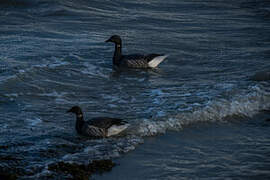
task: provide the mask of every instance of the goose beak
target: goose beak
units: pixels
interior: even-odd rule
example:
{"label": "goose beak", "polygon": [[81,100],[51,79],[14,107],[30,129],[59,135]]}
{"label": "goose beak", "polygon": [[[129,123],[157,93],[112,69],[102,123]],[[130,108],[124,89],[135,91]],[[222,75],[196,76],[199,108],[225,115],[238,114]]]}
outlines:
{"label": "goose beak", "polygon": [[104,42],[108,43],[106,42],[111,42],[111,39],[109,39]]}
{"label": "goose beak", "polygon": [[71,112],[71,108],[70,110],[66,111],[66,113],[70,113]]}

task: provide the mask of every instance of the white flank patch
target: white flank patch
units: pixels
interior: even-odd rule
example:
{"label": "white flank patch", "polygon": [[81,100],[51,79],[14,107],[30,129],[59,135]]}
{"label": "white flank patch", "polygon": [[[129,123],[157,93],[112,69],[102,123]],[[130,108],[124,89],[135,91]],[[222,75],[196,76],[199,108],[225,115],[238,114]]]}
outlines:
{"label": "white flank patch", "polygon": [[109,128],[107,134],[108,137],[111,136],[119,134],[121,132],[126,129],[129,125],[130,124],[125,124],[123,125],[119,125],[121,126],[114,125]]}
{"label": "white flank patch", "polygon": [[164,55],[162,56],[158,56],[153,59],[149,62],[148,63],[149,67],[154,68],[158,66],[164,59],[168,57],[168,55]]}

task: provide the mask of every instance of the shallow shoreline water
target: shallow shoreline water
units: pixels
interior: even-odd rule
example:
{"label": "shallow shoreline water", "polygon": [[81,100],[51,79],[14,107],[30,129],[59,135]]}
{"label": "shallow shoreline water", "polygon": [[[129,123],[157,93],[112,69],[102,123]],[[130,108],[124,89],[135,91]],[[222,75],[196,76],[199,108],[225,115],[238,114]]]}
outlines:
{"label": "shallow shoreline water", "polygon": [[270,112],[264,113],[262,112],[251,118],[239,117],[237,121],[234,117],[229,121],[221,123],[199,123],[185,128],[181,131],[177,132],[172,131],[158,136],[145,138],[144,143],[133,151],[113,160],[118,164],[111,172],[100,175],[94,175],[94,179],[98,180],[115,179],[113,180],[128,179],[134,180],[139,179],[205,179],[270,179],[270,173],[269,168],[270,162],[269,158],[270,152],[270,136],[269,132],[270,128],[270,124],[268,120],[270,117]]}

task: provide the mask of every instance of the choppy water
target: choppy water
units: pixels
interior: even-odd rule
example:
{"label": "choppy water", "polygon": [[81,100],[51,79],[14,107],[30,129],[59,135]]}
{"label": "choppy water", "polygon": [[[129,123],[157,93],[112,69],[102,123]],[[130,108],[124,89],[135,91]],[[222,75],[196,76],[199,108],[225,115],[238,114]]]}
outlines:
{"label": "choppy water", "polygon": [[[180,131],[200,122],[224,122],[242,117],[252,117],[262,110],[270,107],[270,84],[266,81],[253,81],[251,77],[257,72],[270,71],[270,2],[261,0],[221,1],[175,1],[111,1],[63,0],[59,1],[39,0],[12,0],[0,2],[0,122],[1,126],[0,153],[1,158],[13,156],[17,161],[7,160],[0,163],[1,167],[10,168],[26,174],[25,178],[42,178],[51,173],[46,169],[48,164],[62,160],[83,163],[93,159],[101,159],[121,156],[144,142],[145,136],[151,136],[176,130]],[[74,105],[80,105],[88,118],[95,116],[110,116],[124,118],[131,124],[129,131],[120,137],[97,140],[90,140],[77,135],[74,128],[75,117],[64,112]],[[120,35],[123,40],[124,53],[161,53],[170,54],[169,58],[159,66],[157,70],[142,71],[138,70],[126,71],[119,73],[112,69],[113,46],[103,42],[114,34]],[[214,161],[212,165],[219,166],[219,161]],[[239,128],[245,129],[245,125],[240,124]],[[229,143],[224,141],[224,147]],[[264,150],[269,153],[269,147]],[[165,137],[170,137],[167,133]]]}

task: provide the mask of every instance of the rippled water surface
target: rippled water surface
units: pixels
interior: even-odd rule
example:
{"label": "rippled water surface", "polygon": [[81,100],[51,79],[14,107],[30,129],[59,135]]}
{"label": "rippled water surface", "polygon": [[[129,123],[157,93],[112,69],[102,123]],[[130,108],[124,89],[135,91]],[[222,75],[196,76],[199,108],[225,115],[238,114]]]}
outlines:
{"label": "rippled water surface", "polygon": [[164,135],[156,137],[145,138],[145,143],[138,147],[134,153],[130,153],[117,159],[118,166],[110,173],[95,176],[96,179],[158,179],[269,179],[269,140],[270,136],[269,131],[269,123],[263,122],[270,115],[260,114],[248,120],[239,119],[224,123],[206,124],[200,123],[186,128],[179,132],[169,132]]}
{"label": "rippled water surface", "polygon": [[[63,0],[58,1],[40,0],[8,0],[0,2],[0,145],[1,167],[20,172],[25,179],[45,178],[53,173],[47,170],[47,164],[60,161],[85,163],[89,160],[122,157],[129,151],[140,154],[145,146],[149,158],[156,159],[160,156],[155,149],[163,149],[166,144],[172,146],[171,156],[166,156],[164,160],[171,162],[174,158],[182,163],[183,153],[195,163],[206,160],[216,174],[223,174],[219,178],[232,177],[232,171],[224,171],[225,167],[234,164],[234,159],[226,161],[226,166],[222,163],[227,154],[237,151],[240,155],[238,160],[246,171],[254,170],[253,177],[266,177],[270,161],[261,161],[269,156],[270,137],[264,134],[270,130],[268,125],[263,126],[262,117],[257,117],[259,112],[270,107],[269,75],[270,67],[270,2],[261,0],[217,1],[179,1],[175,0],[163,1],[117,1]],[[109,116],[123,118],[131,124],[130,129],[119,137],[104,139],[92,140],[79,136],[74,129],[75,117],[64,112],[74,105],[81,106],[87,118],[98,116]],[[112,68],[113,45],[103,42],[115,33],[123,38],[123,53],[163,53],[171,55],[156,70],[127,70],[119,72]],[[191,178],[201,177],[199,167],[194,169],[189,162],[183,167],[179,165],[164,167],[164,172],[158,170],[157,177],[146,176],[156,168],[146,168],[145,173],[137,177],[156,178],[184,178],[191,171],[197,171]],[[264,137],[257,145],[261,149],[253,161],[259,166],[245,165],[245,152],[254,149],[254,146],[245,146],[245,150],[239,152],[239,147],[249,139],[253,128],[257,130],[251,142]],[[197,131],[201,132],[200,136],[210,136],[206,129],[210,129],[214,140],[221,138],[222,142],[210,141],[205,142],[180,134],[188,131],[195,136]],[[196,161],[202,152],[223,158],[209,160],[206,155]],[[264,81],[254,81],[253,74],[262,73]],[[225,153],[208,149],[208,147],[224,149]],[[246,178],[241,174],[236,174],[236,178]],[[236,141],[233,137],[238,135],[242,137]],[[148,135],[152,138],[154,145],[149,142]],[[205,174],[204,178],[214,177],[210,174]],[[188,148],[181,149],[183,142]],[[255,169],[263,165],[263,170]]]}

